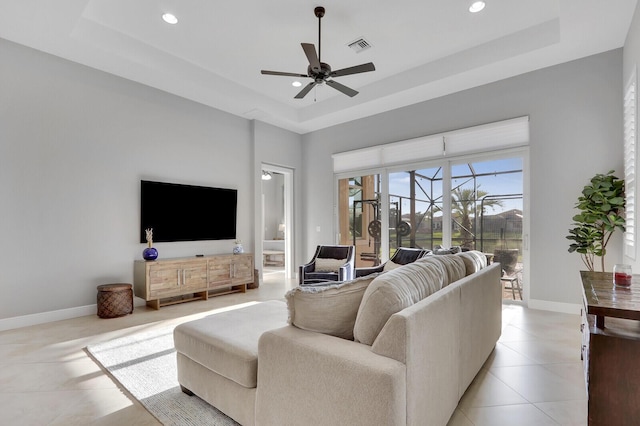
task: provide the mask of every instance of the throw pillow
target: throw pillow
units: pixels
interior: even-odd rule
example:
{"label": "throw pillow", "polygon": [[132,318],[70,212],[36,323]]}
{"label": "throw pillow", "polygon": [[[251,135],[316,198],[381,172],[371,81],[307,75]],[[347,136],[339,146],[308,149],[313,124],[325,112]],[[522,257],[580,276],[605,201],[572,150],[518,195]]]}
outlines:
{"label": "throw pillow", "polygon": [[346,263],[346,259],[319,258],[316,258],[315,263],[315,272],[338,272],[341,266],[342,266]]}
{"label": "throw pillow", "polygon": [[299,328],[352,340],[355,320],[362,297],[367,287],[380,273],[375,273],[354,280],[335,284],[314,286],[299,286],[287,292],[285,296],[288,307],[290,324]]}
{"label": "throw pillow", "polygon": [[466,275],[469,275],[479,271],[487,266],[487,260],[486,255],[479,251],[474,250],[470,251],[457,253],[457,256],[460,256],[463,260],[465,265],[466,271]]}
{"label": "throw pillow", "polygon": [[384,272],[392,270],[404,265],[402,265],[398,264],[390,260],[384,264],[383,270]]}
{"label": "throw pillow", "polygon": [[371,346],[389,318],[394,314],[429,296],[442,288],[445,273],[442,264],[437,262],[415,262],[390,271],[382,273],[373,280],[365,290],[356,318],[353,332],[355,340]]}

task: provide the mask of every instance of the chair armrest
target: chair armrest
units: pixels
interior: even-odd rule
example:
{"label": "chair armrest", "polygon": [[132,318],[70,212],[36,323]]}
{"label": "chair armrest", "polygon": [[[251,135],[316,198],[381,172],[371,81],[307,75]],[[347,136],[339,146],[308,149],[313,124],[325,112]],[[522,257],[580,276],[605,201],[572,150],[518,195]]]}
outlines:
{"label": "chair armrest", "polygon": [[353,265],[349,263],[347,263],[340,267],[338,271],[338,281],[348,281],[353,279],[354,277],[354,272],[353,274],[354,269]]}
{"label": "chair armrest", "polygon": [[373,273],[382,272],[384,268],[384,264],[374,267],[356,268],[355,271],[355,278],[356,278],[369,275]]}
{"label": "chair armrest", "polygon": [[265,332],[259,340],[258,357],[258,385],[256,395],[256,425],[298,425],[377,424],[393,425],[406,424],[406,370],[404,364],[390,358],[373,353],[369,346],[336,337],[299,329],[293,325]]}
{"label": "chair armrest", "polygon": [[314,272],[315,270],[315,259],[311,262],[307,264],[301,265],[299,268],[299,275],[298,273],[299,280],[299,284],[305,283],[304,282],[306,273]]}

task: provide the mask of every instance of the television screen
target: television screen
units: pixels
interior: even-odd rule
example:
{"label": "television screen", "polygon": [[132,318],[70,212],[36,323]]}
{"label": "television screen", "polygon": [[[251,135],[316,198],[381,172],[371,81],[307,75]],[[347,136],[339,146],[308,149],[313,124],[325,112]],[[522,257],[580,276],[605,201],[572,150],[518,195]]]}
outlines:
{"label": "television screen", "polygon": [[141,214],[140,243],[146,242],[145,230],[153,227],[153,242],[162,242],[236,239],[237,190],[230,189],[187,185],[141,180]]}

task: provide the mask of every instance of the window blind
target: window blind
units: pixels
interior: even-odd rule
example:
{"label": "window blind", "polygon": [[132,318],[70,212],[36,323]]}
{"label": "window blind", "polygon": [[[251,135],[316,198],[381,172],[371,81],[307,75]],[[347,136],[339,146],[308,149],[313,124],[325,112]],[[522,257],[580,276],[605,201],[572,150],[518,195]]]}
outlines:
{"label": "window blind", "polygon": [[333,154],[333,166],[336,173],[396,165],[456,155],[527,145],[529,141],[529,118],[526,116],[438,134],[437,134],[356,150]]}
{"label": "window blind", "polygon": [[635,212],[636,188],[636,154],[637,136],[636,132],[637,112],[637,82],[636,73],[635,69],[625,90],[624,103],[624,166],[625,188],[625,210],[626,228],[624,236],[624,251],[626,256],[635,260],[636,249],[635,245],[636,233],[635,226],[636,216]]}

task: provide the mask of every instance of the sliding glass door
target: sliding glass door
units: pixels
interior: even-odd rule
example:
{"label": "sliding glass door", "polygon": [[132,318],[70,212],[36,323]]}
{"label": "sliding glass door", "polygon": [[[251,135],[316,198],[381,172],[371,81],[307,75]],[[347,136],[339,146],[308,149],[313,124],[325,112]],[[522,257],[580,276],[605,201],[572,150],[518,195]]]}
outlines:
{"label": "sliding glass door", "polygon": [[340,244],[356,246],[356,267],[378,266],[381,261],[381,238],[382,232],[380,216],[381,209],[380,200],[381,188],[380,190],[381,176],[377,175],[367,175],[340,179],[338,183],[339,227]]}
{"label": "sliding glass door", "polygon": [[499,262],[502,266],[503,299],[523,300],[524,279],[523,244],[523,162],[521,156],[483,161],[463,162],[451,165],[451,223],[452,229],[451,246],[459,247],[463,250],[478,250],[483,252],[493,261]]}
{"label": "sliding glass door", "polygon": [[389,211],[388,232],[390,256],[400,247],[431,248],[442,244],[443,204],[443,186],[442,167],[420,169],[389,173]]}
{"label": "sliding glass door", "polygon": [[524,284],[523,237],[523,158],[516,155],[503,155],[490,158],[480,157],[430,162],[422,167],[387,168],[376,174],[342,178],[338,182],[339,198],[338,202],[340,243],[356,245],[357,267],[377,265],[391,257],[399,247],[414,247],[440,251],[477,250],[486,254],[488,259],[499,261],[503,266],[504,298],[522,301]]}

